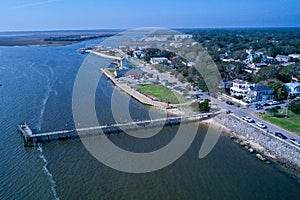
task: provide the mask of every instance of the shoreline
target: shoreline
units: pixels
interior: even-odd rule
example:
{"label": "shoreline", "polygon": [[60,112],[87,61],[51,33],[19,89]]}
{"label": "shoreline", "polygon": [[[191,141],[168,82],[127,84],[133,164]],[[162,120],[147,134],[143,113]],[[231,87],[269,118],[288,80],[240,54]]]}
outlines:
{"label": "shoreline", "polygon": [[[170,114],[179,115],[190,114],[184,111],[177,108],[175,108],[177,104],[173,104],[167,105],[167,103],[153,100],[141,93],[133,89],[129,86],[126,84],[122,84],[117,81],[110,73],[107,69],[108,68],[101,68],[101,70],[106,77],[118,88],[126,93],[130,96],[138,101],[143,104],[149,106],[151,106],[157,109],[166,111],[170,113]],[[173,108],[171,108],[168,106],[173,106]]]}
{"label": "shoreline", "polygon": [[[233,141],[246,149],[250,154],[255,154],[256,158],[267,164],[271,164],[270,160],[271,161],[281,164],[289,169],[300,170],[300,150],[295,147],[285,144],[285,142],[281,141],[277,138],[273,138],[276,136],[271,136],[263,131],[243,121],[237,117],[233,115],[221,114],[213,118],[203,120],[199,123],[215,125],[217,127],[222,128],[222,132],[229,136]],[[173,114],[177,115],[188,114],[188,113],[178,109],[167,109],[166,103],[160,102],[156,102],[142,94],[133,89],[125,84],[120,84],[110,73],[107,68],[102,68],[101,70],[104,74],[115,86],[129,95],[141,103],[145,105],[152,106],[159,109],[164,110]],[[239,128],[242,122],[245,126],[244,130]],[[99,53],[98,55],[103,57],[103,54]],[[111,57],[109,56],[104,54],[104,57]],[[300,174],[297,174],[298,177]]]}
{"label": "shoreline", "polygon": [[[268,164],[272,161],[281,164],[289,169],[292,169],[296,171],[297,176],[300,176],[299,169],[300,171],[300,150],[296,147],[289,145],[282,141],[268,134],[261,130],[250,125],[234,116],[226,114],[221,114],[206,122],[206,123],[215,125],[223,128],[223,132],[227,135],[236,143],[243,147],[249,151],[249,153],[255,154],[258,159]],[[241,129],[240,128],[241,123],[245,123],[245,128]]]}
{"label": "shoreline", "polygon": [[99,52],[92,50],[86,50],[86,52],[91,53],[98,56],[111,59],[121,60],[123,58],[120,57],[107,55],[100,52]]}

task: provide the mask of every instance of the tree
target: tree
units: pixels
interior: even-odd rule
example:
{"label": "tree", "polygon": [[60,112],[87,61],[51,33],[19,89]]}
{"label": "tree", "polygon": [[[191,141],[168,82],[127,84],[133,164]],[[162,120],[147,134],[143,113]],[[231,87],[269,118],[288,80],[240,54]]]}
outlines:
{"label": "tree", "polygon": [[253,79],[253,80],[255,83],[259,82],[263,80],[269,80],[267,79],[277,78],[278,74],[278,69],[276,67],[272,66],[268,66],[263,68],[258,71]]}
{"label": "tree", "polygon": [[209,112],[211,108],[210,107],[209,102],[210,100],[209,99],[205,99],[203,102],[199,102],[199,111],[202,112]]}
{"label": "tree", "polygon": [[300,100],[294,100],[289,104],[288,108],[289,110],[296,114],[300,114]]}
{"label": "tree", "polygon": [[278,108],[277,107],[273,107],[266,110],[271,116],[274,116],[278,114],[279,112],[278,113]]}
{"label": "tree", "polygon": [[279,82],[270,82],[268,85],[269,87],[274,89],[275,93],[275,99],[278,100],[283,100],[287,98],[288,94],[286,90],[286,89],[285,85]]}

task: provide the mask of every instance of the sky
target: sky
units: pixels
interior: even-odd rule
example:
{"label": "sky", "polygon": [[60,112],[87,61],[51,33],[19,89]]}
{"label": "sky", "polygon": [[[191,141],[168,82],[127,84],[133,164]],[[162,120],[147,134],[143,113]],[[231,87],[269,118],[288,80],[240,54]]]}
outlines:
{"label": "sky", "polygon": [[46,30],[73,30],[96,29],[128,29],[144,27],[185,28],[208,28],[241,27],[300,27],[300,0],[195,0],[124,0],[11,0],[0,2],[0,31]]}

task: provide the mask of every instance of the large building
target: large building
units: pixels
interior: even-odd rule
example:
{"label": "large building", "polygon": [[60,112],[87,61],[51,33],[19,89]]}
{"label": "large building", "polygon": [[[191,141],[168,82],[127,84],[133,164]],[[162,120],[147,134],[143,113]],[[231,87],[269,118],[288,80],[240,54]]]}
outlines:
{"label": "large building", "polygon": [[230,94],[233,96],[241,96],[246,97],[248,95],[250,86],[254,86],[256,85],[245,81],[243,81],[238,79],[234,79],[232,83],[232,87],[230,89]]}
{"label": "large building", "polygon": [[287,91],[289,95],[289,96],[300,97],[300,83],[296,82],[290,82],[292,83],[287,83],[285,84]]}

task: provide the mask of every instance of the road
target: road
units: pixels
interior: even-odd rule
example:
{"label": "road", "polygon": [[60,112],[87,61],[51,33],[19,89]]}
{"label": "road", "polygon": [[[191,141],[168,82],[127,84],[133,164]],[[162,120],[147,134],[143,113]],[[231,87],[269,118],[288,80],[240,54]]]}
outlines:
{"label": "road", "polygon": [[[283,134],[288,137],[287,141],[289,141],[289,139],[295,139],[300,140],[300,136],[288,131],[268,122],[256,117],[255,113],[258,111],[253,108],[244,108],[238,107],[234,105],[229,105],[224,101],[217,99],[205,94],[202,95],[204,99],[206,98],[210,99],[212,104],[215,104],[225,110],[229,110],[235,115],[241,118],[243,117],[241,116],[248,116],[252,118],[255,122],[251,124],[256,124],[254,123],[261,122],[267,126],[267,129],[263,129],[274,133],[277,132],[279,132]],[[260,111],[265,111],[263,110],[262,110]]]}

